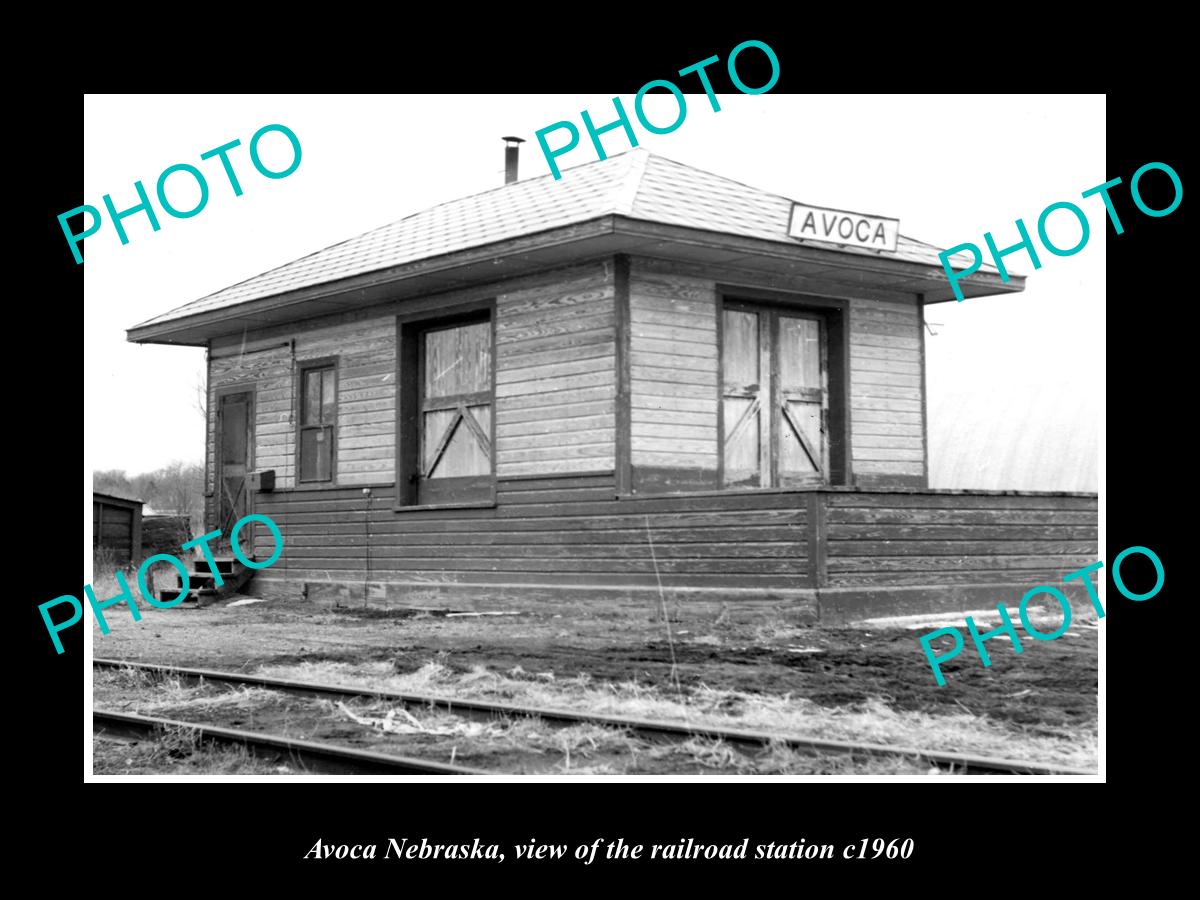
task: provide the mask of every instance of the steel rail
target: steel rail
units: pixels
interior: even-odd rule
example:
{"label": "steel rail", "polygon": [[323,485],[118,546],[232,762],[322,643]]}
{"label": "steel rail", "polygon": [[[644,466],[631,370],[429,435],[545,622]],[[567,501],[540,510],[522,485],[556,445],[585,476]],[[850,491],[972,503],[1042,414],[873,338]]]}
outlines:
{"label": "steel rail", "polygon": [[242,745],[254,751],[256,757],[269,756],[301,765],[307,770],[333,774],[403,774],[458,775],[483,775],[496,774],[461,766],[266,734],[192,722],[146,716],[109,710],[93,709],[93,727],[96,734],[108,734],[126,738],[150,737],[169,728],[185,729],[196,734],[199,739],[229,745]]}
{"label": "steel rail", "polygon": [[109,659],[93,659],[93,667],[108,669],[128,668],[160,674],[170,674],[185,678],[268,688],[314,697],[365,698],[414,706],[433,707],[466,717],[487,719],[533,717],[558,725],[594,724],[628,730],[650,739],[702,737],[721,740],[738,745],[761,747],[779,742],[793,749],[820,751],[842,754],[918,758],[943,768],[949,767],[963,774],[1094,775],[1098,773],[1088,769],[999,758],[979,757],[961,753],[807,737],[749,730],[648,720],[618,715],[570,712],[563,710],[478,700],[468,700],[367,688],[318,684],[266,676]]}

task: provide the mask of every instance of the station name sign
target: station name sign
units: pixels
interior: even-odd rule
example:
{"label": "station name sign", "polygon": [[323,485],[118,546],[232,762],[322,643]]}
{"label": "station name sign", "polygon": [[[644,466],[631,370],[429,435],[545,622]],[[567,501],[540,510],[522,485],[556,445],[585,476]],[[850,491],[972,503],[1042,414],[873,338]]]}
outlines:
{"label": "station name sign", "polygon": [[899,220],[833,209],[814,207],[794,202],[788,233],[795,238],[842,245],[850,245],[876,250],[897,251]]}

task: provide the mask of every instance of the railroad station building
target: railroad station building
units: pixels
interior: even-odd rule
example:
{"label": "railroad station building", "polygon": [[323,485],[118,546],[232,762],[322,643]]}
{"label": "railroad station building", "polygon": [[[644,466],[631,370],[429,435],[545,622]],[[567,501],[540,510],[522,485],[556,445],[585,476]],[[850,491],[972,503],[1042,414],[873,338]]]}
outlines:
{"label": "railroad station building", "polygon": [[[822,623],[882,614],[991,608],[1097,560],[1097,495],[929,489],[923,320],[926,306],[954,299],[936,247],[899,234],[882,247],[877,226],[830,230],[796,215],[796,202],[637,149],[548,176],[519,181],[432,208],[272,270],[133,327],[128,340],[208,348],[207,526],[223,529],[249,511],[269,515],[284,535],[283,558],[254,579],[260,590],[397,606],[479,608],[549,604],[743,615],[768,610]],[[1020,291],[1024,282],[985,266],[959,283],[968,299]]]}

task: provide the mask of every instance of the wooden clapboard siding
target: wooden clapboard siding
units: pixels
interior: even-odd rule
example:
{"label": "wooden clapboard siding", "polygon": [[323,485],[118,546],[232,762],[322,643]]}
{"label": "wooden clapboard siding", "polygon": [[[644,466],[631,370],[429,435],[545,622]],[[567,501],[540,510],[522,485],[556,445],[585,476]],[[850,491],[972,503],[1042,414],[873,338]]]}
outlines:
{"label": "wooden clapboard siding", "polygon": [[[278,487],[289,487],[293,482],[295,430],[293,419],[293,363],[290,343],[282,344],[278,339],[267,342],[232,336],[214,342],[210,348],[207,411],[206,494],[215,492],[217,414],[220,390],[243,386],[254,395],[254,461],[257,469],[274,469]],[[209,510],[209,523],[215,516],[215,508]]]}
{"label": "wooden clapboard siding", "polygon": [[[716,471],[719,441],[716,382],[719,360],[716,286],[722,281],[752,285],[756,282],[765,290],[811,293],[811,279],[784,275],[748,281],[731,268],[698,264],[692,267],[650,258],[632,258],[629,291],[631,396],[631,457],[636,485],[638,467],[697,467]],[[849,341],[849,407],[851,422],[851,471],[860,482],[875,485],[923,484],[926,470],[920,309],[915,295],[866,292],[848,299]],[[709,442],[702,453],[695,444],[680,444],[678,458],[672,460],[661,442],[678,439]]]}
{"label": "wooden clapboard siding", "polygon": [[307,360],[337,357],[338,416],[336,442],[335,478],[338,485],[370,484],[393,480],[395,467],[395,365],[396,355],[394,323],[389,317],[358,323],[345,323],[296,335],[295,351],[297,364]]}
{"label": "wooden clapboard siding", "polygon": [[1095,496],[902,493],[837,492],[825,494],[823,520],[827,578],[830,587],[866,585],[932,585],[1010,583],[1032,587],[1041,583],[1058,584],[1063,575],[1094,562],[1097,558],[1097,502]]}
{"label": "wooden clapboard siding", "polygon": [[[689,267],[644,257],[631,257],[623,297],[617,297],[617,258],[608,258],[495,285],[495,458],[498,477],[607,471],[616,468],[618,442],[625,442],[634,491],[677,491],[715,487],[719,460],[718,285],[739,280],[736,269],[702,264]],[[409,310],[433,312],[486,296],[485,286],[377,307],[377,312],[355,310],[320,321],[269,327],[211,343],[208,454],[214,456],[216,391],[244,384],[255,390],[255,466],[276,471],[280,490],[296,487],[295,366],[299,361],[338,357],[338,420],[335,486],[389,483],[395,479],[396,359],[394,315]],[[916,297],[869,291],[847,303],[852,475],[864,485],[923,485],[926,461],[919,310]],[[757,279],[769,289],[803,291],[812,281],[783,274]],[[206,490],[215,489],[210,461]],[[618,358],[623,388],[618,398]]]}
{"label": "wooden clapboard siding", "polygon": [[615,465],[616,429],[616,323],[614,262],[609,260],[566,270],[547,282],[498,293],[496,304],[496,469],[498,477],[612,470]]}
{"label": "wooden clapboard siding", "polygon": [[[133,515],[132,510],[108,506],[103,509],[103,518],[99,528],[94,530],[94,542],[99,546],[109,548],[120,562],[128,562],[132,548],[132,537]],[[97,512],[97,523],[101,521]]]}
{"label": "wooden clapboard siding", "polygon": [[115,564],[122,567],[139,564],[142,559],[142,506],[140,502],[96,493],[93,497],[93,548],[107,550]]}
{"label": "wooden clapboard siding", "polygon": [[[886,490],[817,490],[616,497],[615,474],[500,479],[496,507],[414,510],[398,514],[391,509],[392,487],[377,487],[368,498],[357,490],[296,491],[259,495],[259,509],[277,521],[284,537],[284,553],[269,574],[270,579],[350,585],[371,582],[418,592],[439,584],[486,597],[490,587],[647,591],[686,589],[714,599],[759,590],[763,596],[799,596],[815,587],[823,616],[844,617],[859,604],[886,615],[891,597],[907,612],[922,611],[911,590],[923,587],[930,604],[956,608],[970,590],[974,601],[998,585],[1009,600],[1038,584],[1060,584],[1062,576],[1096,560],[1097,506],[1095,495],[995,494]],[[269,535],[259,530],[257,553],[270,554]]]}
{"label": "wooden clapboard siding", "polygon": [[[275,469],[278,489],[296,488],[295,365],[332,356],[338,358],[338,420],[335,486],[389,483],[395,479],[396,377],[395,315],[417,312],[430,314],[489,296],[497,296],[496,401],[497,467],[500,474],[592,471],[613,468],[615,437],[615,343],[612,260],[607,260],[529,276],[503,284],[478,287],[232,335],[210,344],[206,492],[213,493],[217,391],[242,385],[255,392],[255,464],[257,469]],[[565,435],[562,454],[554,454],[555,442],[533,435]]]}
{"label": "wooden clapboard siding", "polygon": [[717,299],[715,283],[708,279],[655,271],[653,260],[635,259],[631,261],[628,291],[627,351],[629,413],[628,418],[629,459],[632,470],[631,486],[634,491],[655,492],[715,487],[719,453]]}
{"label": "wooden clapboard siding", "polygon": [[[257,509],[276,520],[284,537],[284,554],[272,574],[307,581],[350,581],[367,577],[369,543],[371,580],[421,584],[520,584],[594,586],[666,587],[803,588],[807,578],[806,508],[795,495],[773,494],[689,498],[669,497],[616,500],[613,474],[535,478],[500,479],[496,508],[423,510],[396,514],[391,507],[392,488],[376,488],[369,499],[356,490],[297,491],[259,495]],[[271,553],[270,536],[263,530],[257,536],[259,554]]]}
{"label": "wooden clapboard siding", "polygon": [[850,404],[852,469],[859,483],[884,484],[890,481],[924,483],[926,455],[924,420],[923,367],[920,309],[915,296],[907,300],[857,299],[850,303]]}
{"label": "wooden clapboard siding", "polygon": [[[210,410],[208,433],[210,461],[214,454],[216,429],[216,391],[244,384],[255,393],[255,468],[276,470],[276,486],[283,489],[295,487],[296,427],[295,414],[296,366],[307,361],[336,357],[338,405],[335,476],[338,485],[362,485],[394,479],[395,378],[395,322],[390,316],[373,319],[329,324],[324,327],[296,332],[293,341],[282,342],[276,337],[243,340],[240,336],[213,341],[209,380]],[[208,490],[214,489],[211,463],[208,474]]]}

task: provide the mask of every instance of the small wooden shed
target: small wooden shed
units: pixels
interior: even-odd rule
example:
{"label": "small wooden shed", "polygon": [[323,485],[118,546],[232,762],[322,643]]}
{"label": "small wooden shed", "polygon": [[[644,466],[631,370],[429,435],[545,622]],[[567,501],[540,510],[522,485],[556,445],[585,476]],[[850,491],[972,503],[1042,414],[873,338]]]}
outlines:
{"label": "small wooden shed", "polygon": [[142,501],[93,492],[93,550],[106,550],[111,554],[114,564],[120,567],[137,566],[142,562]]}
{"label": "small wooden shed", "polygon": [[[285,537],[282,559],[258,577],[264,586],[331,582],[393,603],[592,604],[776,607],[825,621],[868,613],[987,607],[1096,560],[1096,494],[929,490],[923,316],[926,305],[954,299],[934,246],[900,235],[893,250],[841,245],[790,235],[794,201],[638,150],[549,176],[521,181],[433,208],[227,288],[129,329],[131,341],[204,346],[208,352],[207,525],[224,530],[249,509],[272,516]],[[985,265],[961,283],[967,298],[1022,290]]]}

